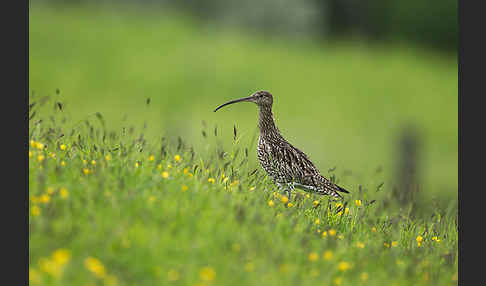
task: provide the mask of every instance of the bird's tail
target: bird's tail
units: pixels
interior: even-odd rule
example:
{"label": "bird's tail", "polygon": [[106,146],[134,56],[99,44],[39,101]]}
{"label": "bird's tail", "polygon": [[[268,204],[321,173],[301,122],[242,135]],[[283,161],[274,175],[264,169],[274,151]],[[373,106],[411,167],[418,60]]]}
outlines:
{"label": "bird's tail", "polygon": [[350,192],[345,189],[337,185],[334,185],[337,187],[337,191],[345,193],[349,193]]}
{"label": "bird's tail", "polygon": [[321,175],[321,190],[319,190],[319,193],[329,195],[338,198],[343,199],[342,195],[338,193],[340,192],[345,193],[349,193],[349,191],[335,184]]}

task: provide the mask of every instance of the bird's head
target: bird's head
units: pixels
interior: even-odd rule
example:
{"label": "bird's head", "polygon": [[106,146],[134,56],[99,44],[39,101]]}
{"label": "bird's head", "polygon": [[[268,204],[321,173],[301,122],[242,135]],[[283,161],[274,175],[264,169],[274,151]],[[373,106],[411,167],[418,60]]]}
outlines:
{"label": "bird's head", "polygon": [[265,91],[258,91],[247,97],[238,99],[230,101],[219,106],[214,110],[214,112],[227,105],[240,102],[252,102],[256,104],[261,108],[262,107],[271,107],[273,103],[273,97],[269,92]]}

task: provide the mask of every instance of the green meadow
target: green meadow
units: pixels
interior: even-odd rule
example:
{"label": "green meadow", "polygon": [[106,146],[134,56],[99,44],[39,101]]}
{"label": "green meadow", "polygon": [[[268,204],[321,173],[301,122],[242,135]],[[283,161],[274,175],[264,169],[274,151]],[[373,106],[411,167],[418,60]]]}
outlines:
{"label": "green meadow", "polygon": [[[317,41],[305,38],[268,37],[201,22],[173,11],[109,8],[103,6],[49,7],[33,5],[29,11],[29,264],[29,277],[31,285],[453,285],[457,284],[457,57],[403,43],[365,44],[359,41]],[[351,192],[342,204],[299,190],[289,203],[276,190],[256,161],[257,109],[250,103],[233,104],[215,113],[211,110],[226,101],[250,95],[255,90],[268,90],[273,94],[276,123],[285,138],[307,154],[326,177],[330,177]],[[413,126],[418,133],[417,170],[419,186],[414,211],[396,202],[391,189],[400,187],[397,172],[402,156],[399,139],[405,127]]]}

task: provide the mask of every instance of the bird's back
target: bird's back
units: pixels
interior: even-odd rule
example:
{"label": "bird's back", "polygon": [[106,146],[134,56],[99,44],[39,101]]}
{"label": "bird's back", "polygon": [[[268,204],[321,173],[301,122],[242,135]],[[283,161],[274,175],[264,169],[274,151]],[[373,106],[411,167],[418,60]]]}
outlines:
{"label": "bird's back", "polygon": [[336,192],[349,192],[330,181],[321,175],[319,171],[304,152],[295,147],[281,136],[267,136],[261,135],[259,140],[258,149],[258,157],[262,166],[275,183],[282,184],[287,184],[292,183],[295,187],[319,194],[325,194],[337,197],[342,197]]}

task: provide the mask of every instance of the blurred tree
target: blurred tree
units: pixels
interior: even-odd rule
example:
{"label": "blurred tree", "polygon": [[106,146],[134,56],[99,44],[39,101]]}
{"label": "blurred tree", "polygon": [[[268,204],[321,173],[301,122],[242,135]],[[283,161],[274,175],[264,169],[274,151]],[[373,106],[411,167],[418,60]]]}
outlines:
{"label": "blurred tree", "polygon": [[106,0],[102,1],[88,0],[38,0],[42,2],[49,2],[57,4],[76,4],[88,2],[95,3],[105,2],[128,3],[143,5],[167,5],[187,12],[205,21],[217,22],[227,25],[239,26],[272,34],[280,34],[318,35],[322,37],[352,37],[356,36],[370,40],[401,39],[417,42],[432,46],[440,49],[456,51],[458,43],[458,29],[457,14],[458,4],[456,0],[411,0],[407,1],[399,0],[304,0],[300,1],[284,0],[183,0]]}
{"label": "blurred tree", "polygon": [[387,30],[388,16],[390,13],[390,8],[389,1],[373,0],[366,1],[354,0],[316,0],[316,3],[322,12],[321,23],[322,31],[332,36],[340,37],[348,35],[355,35],[371,39],[376,39],[383,38]]}
{"label": "blurred tree", "polygon": [[389,36],[391,37],[402,38],[423,43],[444,49],[453,50],[457,50],[458,44],[458,5],[457,0],[438,0],[432,1],[412,0],[406,1],[394,0],[390,2],[391,7],[390,11]]}
{"label": "blurred tree", "polygon": [[313,0],[294,1],[292,0],[249,0],[245,1],[233,0],[207,0],[203,1],[193,0],[182,0],[177,1],[168,1],[174,6],[187,10],[203,19],[208,20],[217,21],[226,25],[244,27],[251,30],[258,30],[264,33],[271,34],[314,34],[319,31],[316,27],[316,23],[321,15],[319,10]]}

